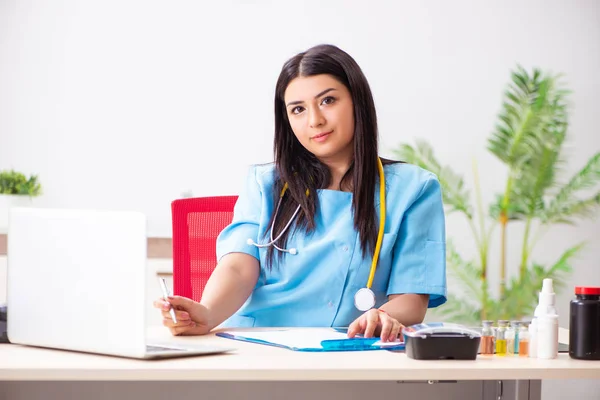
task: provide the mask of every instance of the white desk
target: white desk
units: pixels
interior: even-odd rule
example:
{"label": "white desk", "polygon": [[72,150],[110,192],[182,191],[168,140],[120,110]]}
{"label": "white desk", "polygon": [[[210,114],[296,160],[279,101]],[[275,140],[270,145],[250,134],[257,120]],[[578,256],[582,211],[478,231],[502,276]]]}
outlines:
{"label": "white desk", "polygon": [[[444,399],[462,398],[497,399],[500,389],[503,393],[502,399],[540,399],[540,379],[600,379],[600,362],[583,361],[570,359],[567,354],[560,354],[557,360],[544,360],[513,356],[508,357],[480,356],[476,361],[421,361],[409,359],[405,354],[385,351],[326,353],[305,353],[220,338],[213,335],[201,337],[171,337],[165,329],[151,330],[152,335],[162,340],[177,343],[203,343],[236,347],[235,352],[228,354],[153,361],[145,361],[11,345],[0,345],[0,386],[12,381],[7,387],[11,390],[17,390],[21,381],[21,390],[34,381],[42,388],[50,381],[86,381],[87,385],[94,385],[89,381],[134,382],[140,387],[149,381],[177,381],[176,386],[186,385],[183,381],[189,381],[189,391],[195,393],[213,391],[216,395],[228,392],[233,399],[241,391],[252,397],[260,398],[279,388],[288,400],[295,398],[315,398],[313,391],[320,393],[335,381],[335,394],[341,386],[352,388],[360,382],[369,382],[352,389],[357,394],[364,385],[373,396],[380,397],[379,390],[408,394],[413,390],[423,398],[433,398],[441,393]],[[561,329],[561,336],[568,333]],[[438,385],[426,384],[431,381]],[[87,400],[94,398],[86,395]]]}

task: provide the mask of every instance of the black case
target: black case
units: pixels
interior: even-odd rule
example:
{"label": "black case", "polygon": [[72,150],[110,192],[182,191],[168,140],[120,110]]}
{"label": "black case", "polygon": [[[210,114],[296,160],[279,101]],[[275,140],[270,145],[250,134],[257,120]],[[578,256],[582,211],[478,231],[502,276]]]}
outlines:
{"label": "black case", "polygon": [[444,332],[446,333],[431,333],[427,334],[423,337],[415,337],[405,336],[405,349],[407,356],[413,359],[426,360],[455,359],[453,360],[475,360],[477,357],[481,338],[462,333]]}
{"label": "black case", "polygon": [[0,343],[9,343],[9,340],[7,334],[7,306],[3,304],[0,304]]}

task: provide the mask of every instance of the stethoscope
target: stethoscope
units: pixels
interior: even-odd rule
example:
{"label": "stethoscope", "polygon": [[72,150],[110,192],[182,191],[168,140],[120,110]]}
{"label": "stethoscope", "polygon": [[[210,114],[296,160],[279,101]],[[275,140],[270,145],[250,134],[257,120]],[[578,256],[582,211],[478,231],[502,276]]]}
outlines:
{"label": "stethoscope", "polygon": [[[381,247],[385,225],[386,208],[385,201],[385,179],[382,162],[378,157],[378,167],[380,182],[380,220],[377,239],[371,266],[369,275],[366,287],[360,289],[355,293],[354,300],[355,307],[361,311],[366,311],[374,307],[376,300],[375,294],[371,289],[377,266],[377,263]],[[274,217],[270,229],[270,242],[262,244],[255,243],[250,237],[247,241],[248,245],[253,245],[259,248],[263,248],[271,246],[280,251],[295,255],[297,254],[297,248],[284,249],[277,246],[276,243],[293,222],[301,207],[299,204],[291,218],[276,238],[273,238],[273,231],[280,206],[284,195],[288,187],[288,183],[285,183],[280,194]]]}

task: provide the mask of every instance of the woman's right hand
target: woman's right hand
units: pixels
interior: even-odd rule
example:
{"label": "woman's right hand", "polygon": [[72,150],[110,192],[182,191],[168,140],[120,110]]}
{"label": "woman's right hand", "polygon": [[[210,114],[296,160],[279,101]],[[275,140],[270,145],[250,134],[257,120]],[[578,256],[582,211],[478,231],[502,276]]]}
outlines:
{"label": "woman's right hand", "polygon": [[[185,297],[177,296],[169,296],[166,300],[162,298],[155,300],[153,304],[155,308],[160,309],[163,317],[163,325],[169,328],[173,335],[203,335],[208,333],[211,329],[209,321],[209,312],[207,308],[199,303]],[[173,321],[169,311],[171,306],[174,308],[177,321],[176,325]]]}

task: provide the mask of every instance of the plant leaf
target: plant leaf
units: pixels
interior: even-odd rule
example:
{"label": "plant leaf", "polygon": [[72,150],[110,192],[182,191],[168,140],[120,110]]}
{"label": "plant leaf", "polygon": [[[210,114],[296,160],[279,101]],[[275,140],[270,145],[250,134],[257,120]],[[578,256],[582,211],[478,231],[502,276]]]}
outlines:
{"label": "plant leaf", "polygon": [[[527,213],[526,205],[522,198],[516,195],[513,195],[505,210],[504,210],[509,221],[525,220]],[[495,220],[499,218],[501,211],[503,207],[503,195],[497,194],[494,202],[490,204],[489,213],[490,217]]]}
{"label": "plant leaf", "polygon": [[36,175],[32,175],[28,178],[22,173],[11,170],[9,171],[0,171],[0,194],[21,195],[37,196],[41,194],[41,186]]}
{"label": "plant leaf", "polygon": [[464,260],[457,251],[451,241],[447,241],[447,265],[448,271],[459,283],[460,287],[458,289],[462,296],[448,295],[448,301],[431,314],[435,316],[442,316],[444,321],[468,324],[476,323],[480,318],[481,308],[476,304],[481,304],[482,294],[481,268],[475,266],[472,262]]}
{"label": "plant leaf", "polygon": [[585,200],[580,200],[576,197],[578,191],[594,187],[600,183],[600,152],[589,159],[585,166],[575,174],[571,178],[568,183],[563,186],[553,198],[546,209],[541,218],[544,223],[548,223],[563,222],[570,223],[569,217],[578,216],[589,216],[592,212],[594,208],[600,204],[600,192]]}
{"label": "plant leaf", "polygon": [[556,262],[548,268],[536,263],[535,263],[528,269],[529,273],[520,278],[512,278],[506,287],[504,300],[496,305],[493,315],[495,319],[519,319],[532,316],[534,310],[538,302],[538,294],[542,286],[543,279],[549,278],[553,280],[553,284],[554,288],[557,293],[564,289],[566,278],[572,271],[571,259],[583,248],[584,244],[580,243],[566,250]]}
{"label": "plant leaf", "polygon": [[512,74],[512,82],[505,94],[505,98],[497,127],[488,141],[488,149],[509,167],[509,182],[500,201],[490,209],[490,214],[495,217],[506,215],[510,221],[531,218],[544,210],[544,194],[555,185],[557,171],[563,162],[560,156],[568,125],[565,99],[567,92],[559,87],[558,76],[543,75],[539,70],[534,70],[531,76],[519,66]]}
{"label": "plant leaf", "polygon": [[516,71],[511,72],[512,82],[506,92],[502,110],[499,116],[500,123],[488,142],[488,149],[502,161],[507,164],[513,166],[518,165],[522,159],[526,159],[529,152],[528,145],[531,141],[531,137],[535,132],[535,120],[532,105],[539,87],[539,82],[534,81],[522,67],[518,66]]}
{"label": "plant leaf", "polygon": [[459,297],[452,294],[448,294],[446,303],[434,309],[428,311],[428,319],[432,318],[436,319],[441,318],[445,322],[451,322],[469,325],[479,325],[480,309],[468,301],[463,297]]}
{"label": "plant leaf", "polygon": [[469,297],[476,299],[480,299],[482,296],[481,283],[481,268],[476,267],[472,262],[464,260],[456,250],[451,240],[447,240],[446,247],[447,251],[446,260],[448,271],[451,274],[455,277],[465,286],[461,292]]}
{"label": "plant leaf", "polygon": [[465,189],[463,178],[454,172],[450,167],[441,165],[435,156],[432,147],[424,141],[417,141],[415,147],[408,144],[402,144],[395,152],[399,159],[412,164],[417,165],[437,175],[439,181],[442,188],[443,203],[449,208],[449,212],[457,211],[462,212],[470,219],[472,219],[472,210],[469,199],[469,192]]}

